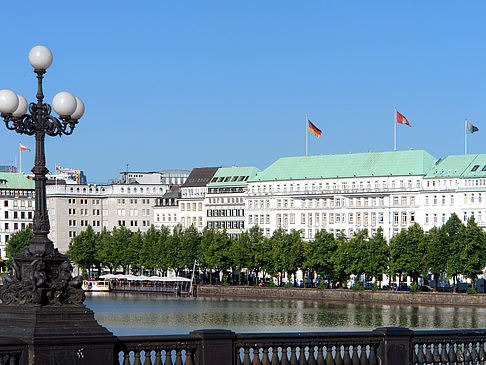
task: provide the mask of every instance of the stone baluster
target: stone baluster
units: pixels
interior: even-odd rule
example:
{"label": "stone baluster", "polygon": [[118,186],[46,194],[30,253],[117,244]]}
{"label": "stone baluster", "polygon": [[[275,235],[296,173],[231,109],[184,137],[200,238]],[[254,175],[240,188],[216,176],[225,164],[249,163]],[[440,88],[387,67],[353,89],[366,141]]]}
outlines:
{"label": "stone baluster", "polygon": [[261,364],[264,365],[270,365],[270,360],[268,354],[268,347],[266,346],[264,347],[263,348],[263,352]]}
{"label": "stone baluster", "polygon": [[481,363],[482,364],[486,364],[486,354],[484,349],[485,345],[486,344],[482,341],[480,341],[479,344],[480,348],[479,353],[479,360]]}
{"label": "stone baluster", "polygon": [[[278,353],[278,347],[276,346],[272,346],[272,352],[271,365],[280,365]],[[283,347],[282,350],[283,352]]]}
{"label": "stone baluster", "polygon": [[141,350],[138,349],[134,350],[134,360],[133,365],[142,365],[140,359],[140,351]]}
{"label": "stone baluster", "polygon": [[453,342],[452,341],[449,345],[449,362],[453,364],[457,361],[455,349],[455,343]]}
{"label": "stone baluster", "polygon": [[127,350],[128,351],[123,351],[124,361],[123,360],[123,365],[131,365],[129,359],[129,351]]}
{"label": "stone baluster", "polygon": [[353,353],[352,358],[352,365],[359,365],[358,351],[358,347],[357,345],[353,345],[352,348]]}
{"label": "stone baluster", "polygon": [[449,358],[447,350],[447,343],[445,342],[443,342],[441,346],[441,355],[440,359],[443,364],[447,364]]}
{"label": "stone baluster", "polygon": [[[192,349],[187,349],[186,352],[186,360],[185,365],[194,365],[194,350]],[[238,358],[239,360],[239,355]]]}
{"label": "stone baluster", "polygon": [[464,361],[464,354],[462,348],[463,348],[463,344],[462,343],[458,343],[457,346],[456,356],[457,360],[456,361],[460,363],[463,363]]}
{"label": "stone baluster", "polygon": [[434,364],[439,364],[440,362],[439,348],[440,344],[439,343],[435,343],[434,345],[433,356]]}
{"label": "stone baluster", "polygon": [[318,347],[314,346],[310,346],[309,348],[308,365],[317,365],[316,356],[316,350],[318,350]]}
{"label": "stone baluster", "polygon": [[173,365],[172,358],[172,349],[168,348],[170,349],[166,349],[166,357],[165,364],[163,365]]}
{"label": "stone baluster", "polygon": [[260,349],[259,347],[255,347],[253,350],[253,358],[252,365],[261,365],[260,356]]}
{"label": "stone baluster", "polygon": [[334,364],[337,365],[343,365],[344,363],[344,361],[341,349],[343,347],[340,345],[336,346],[335,345],[335,350],[336,350],[334,358]]}
{"label": "stone baluster", "polygon": [[[329,345],[327,345],[326,348],[326,365],[335,365],[335,362],[332,354],[333,346]],[[338,348],[340,347],[336,346],[336,355],[338,351]]]}
{"label": "stone baluster", "polygon": [[303,345],[302,344],[299,348],[299,359],[298,364],[301,365],[307,365],[306,356],[305,351],[306,353],[306,347]]}
{"label": "stone baluster", "polygon": [[478,342],[475,340],[472,344],[471,358],[473,363],[476,364],[477,364],[479,360],[478,351],[477,353]]}
{"label": "stone baluster", "polygon": [[182,358],[182,353],[181,349],[177,349],[176,352],[176,360],[174,365],[183,365]]}
{"label": "stone baluster", "polygon": [[427,364],[433,364],[434,362],[434,361],[431,349],[431,344],[429,343],[427,344],[426,345],[426,350],[425,359]]}
{"label": "stone baluster", "polygon": [[154,365],[163,365],[161,357],[162,350],[160,349],[156,349],[155,352],[155,358]]}
{"label": "stone baluster", "polygon": [[282,347],[282,352],[281,365],[289,365],[288,351],[288,347],[286,346],[284,347]]}
{"label": "stone baluster", "polygon": [[318,346],[317,351],[318,351],[317,360],[317,365],[325,365],[324,354],[323,356],[324,348],[323,346]]}
{"label": "stone baluster", "polygon": [[361,345],[360,361],[360,365],[368,365],[368,359],[366,354],[367,346],[365,345]]}
{"label": "stone baluster", "polygon": [[247,347],[245,347],[245,351],[243,357],[243,365],[251,365],[250,356],[250,349]]}
{"label": "stone baluster", "polygon": [[144,351],[144,361],[143,365],[152,365],[151,356],[151,350],[147,348],[145,348]]}
{"label": "stone baluster", "polygon": [[[346,345],[345,347],[343,360],[343,364],[346,365],[352,365],[352,361],[350,355],[350,350],[349,345]],[[341,347],[336,347],[339,348]],[[338,352],[337,350],[336,353]]]}
{"label": "stone baluster", "polygon": [[370,349],[369,362],[370,365],[378,365],[378,361],[376,355],[376,350],[375,345],[370,345]]}
{"label": "stone baluster", "polygon": [[296,346],[294,343],[291,348],[291,352],[290,365],[298,365],[298,363],[296,355]]}

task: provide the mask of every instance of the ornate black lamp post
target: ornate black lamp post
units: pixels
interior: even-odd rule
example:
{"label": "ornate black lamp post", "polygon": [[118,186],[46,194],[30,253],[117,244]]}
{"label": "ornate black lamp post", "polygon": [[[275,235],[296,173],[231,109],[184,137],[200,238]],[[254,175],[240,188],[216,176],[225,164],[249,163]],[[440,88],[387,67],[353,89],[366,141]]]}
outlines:
{"label": "ornate black lamp post", "polygon": [[15,256],[13,261],[14,273],[3,276],[3,286],[0,290],[0,298],[3,302],[0,306],[0,337],[9,337],[20,338],[29,345],[28,353],[22,356],[29,364],[64,363],[53,358],[53,347],[56,353],[69,354],[71,350],[76,359],[75,363],[87,363],[93,365],[112,356],[113,340],[112,334],[96,322],[92,311],[83,306],[85,296],[81,286],[83,280],[79,277],[72,278],[72,268],[67,256],[60,254],[48,237],[50,229],[46,200],[46,175],[44,142],[45,136],[70,135],[84,112],[84,106],[81,100],[67,92],[60,92],[53,98],[52,107],[59,117],[51,116],[51,106],[44,102],[42,83],[45,72],[52,62],[52,53],[46,46],[36,46],[29,52],[29,61],[33,67],[38,79],[37,102],[27,104],[26,99],[10,90],[0,90],[0,114],[7,128],[21,134],[35,135],[35,164],[33,169],[35,184],[35,207],[33,223],[34,236],[25,252]]}

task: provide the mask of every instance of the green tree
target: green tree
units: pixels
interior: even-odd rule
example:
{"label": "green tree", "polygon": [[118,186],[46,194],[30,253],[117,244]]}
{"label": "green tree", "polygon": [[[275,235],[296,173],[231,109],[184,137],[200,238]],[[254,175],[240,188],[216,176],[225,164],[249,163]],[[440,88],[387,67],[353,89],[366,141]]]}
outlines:
{"label": "green tree", "polygon": [[454,284],[454,291],[456,290],[457,276],[464,272],[464,265],[462,253],[465,247],[464,243],[465,243],[464,237],[465,231],[465,227],[457,215],[454,212],[443,227],[447,240],[448,253],[447,258],[447,265],[446,272],[448,276],[453,278]]}
{"label": "green tree", "polygon": [[6,254],[8,259],[10,263],[14,256],[20,253],[24,252],[25,248],[27,248],[30,242],[34,237],[34,235],[29,227],[26,228],[13,234],[10,236],[6,246]]}
{"label": "green tree", "polygon": [[337,248],[332,257],[332,259],[334,266],[334,282],[336,286],[339,286],[339,282],[343,287],[346,287],[349,276],[349,270],[348,268],[352,266],[352,255],[350,251],[350,246],[348,238],[342,233],[339,233],[336,238]]}
{"label": "green tree", "polygon": [[366,246],[363,251],[365,253],[363,260],[365,263],[364,272],[368,275],[374,278],[381,282],[382,275],[387,272],[389,257],[389,247],[383,235],[383,231],[381,227],[379,227],[375,234],[366,241]]}
{"label": "green tree", "polygon": [[122,225],[120,228],[114,228],[111,234],[104,233],[102,236],[100,241],[101,245],[99,255],[100,261],[109,268],[111,273],[119,267],[121,266],[125,275],[130,264],[130,256],[129,249],[130,239],[132,232]]}
{"label": "green tree", "polygon": [[425,238],[426,244],[425,261],[425,265],[428,271],[434,275],[434,288],[438,287],[439,276],[446,271],[447,265],[449,247],[448,242],[448,238],[443,225],[441,228],[434,227],[427,233]]}
{"label": "green tree", "polygon": [[471,216],[468,220],[467,225],[464,231],[464,248],[461,253],[461,260],[464,264],[463,269],[463,273],[466,277],[471,278],[474,283],[478,275],[482,273],[482,270],[485,264],[483,253],[486,241],[483,231],[478,226],[475,221],[474,216]]}
{"label": "green tree", "polygon": [[97,240],[97,236],[92,227],[89,225],[86,230],[82,232],[78,235],[72,239],[71,244],[67,252],[68,257],[81,268],[88,271],[88,277],[91,277],[91,270],[93,266],[99,266],[99,262],[97,259],[97,252],[99,249],[98,241]]}
{"label": "green tree", "polygon": [[425,252],[425,236],[421,227],[417,223],[405,230],[403,230],[392,238],[390,242],[390,269],[393,274],[399,274],[400,280],[403,273],[405,273],[412,278],[413,282],[417,284],[419,276],[426,271],[426,267],[424,258]]}
{"label": "green tree", "polygon": [[303,257],[304,255],[303,267],[306,269],[312,270],[318,273],[321,277],[326,278],[330,281],[333,280],[335,269],[333,260],[333,256],[336,251],[338,246],[333,234],[330,233],[325,230],[322,230],[316,233],[314,240],[309,241],[304,244]]}
{"label": "green tree", "polygon": [[252,255],[250,237],[248,230],[240,234],[236,240],[232,241],[232,244],[230,248],[229,255],[232,262],[235,265],[239,272],[238,279],[238,284],[241,285],[242,283],[242,269],[251,267],[251,257]]}

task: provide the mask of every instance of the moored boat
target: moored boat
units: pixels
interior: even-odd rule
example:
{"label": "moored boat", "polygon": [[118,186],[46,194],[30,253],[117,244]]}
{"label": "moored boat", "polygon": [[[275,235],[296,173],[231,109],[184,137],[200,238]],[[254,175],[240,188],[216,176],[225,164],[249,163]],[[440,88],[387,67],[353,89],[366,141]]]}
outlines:
{"label": "moored boat", "polygon": [[83,284],[82,287],[84,291],[89,292],[109,292],[110,290],[110,282],[108,281],[96,280],[83,280]]}

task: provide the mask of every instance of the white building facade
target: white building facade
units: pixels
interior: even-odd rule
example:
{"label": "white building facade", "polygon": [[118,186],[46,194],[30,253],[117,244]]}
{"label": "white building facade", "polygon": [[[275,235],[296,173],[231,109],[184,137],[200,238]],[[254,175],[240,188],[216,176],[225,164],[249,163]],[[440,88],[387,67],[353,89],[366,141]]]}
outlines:
{"label": "white building facade", "polygon": [[1,258],[6,258],[5,247],[11,235],[27,227],[32,227],[32,223],[35,205],[34,192],[34,182],[21,173],[0,173],[0,252]]}
{"label": "white building facade", "polygon": [[305,239],[312,240],[318,231],[324,229],[335,234],[343,233],[348,236],[366,228],[371,235],[381,226],[385,237],[389,239],[403,229],[417,223],[427,230],[445,223],[454,212],[466,223],[469,216],[473,215],[480,226],[486,228],[486,155],[451,156],[438,160],[426,152],[409,150],[385,152],[338,155],[294,157],[280,159],[249,181],[246,202],[248,228],[257,225],[269,236],[279,227],[287,231],[300,230]]}

